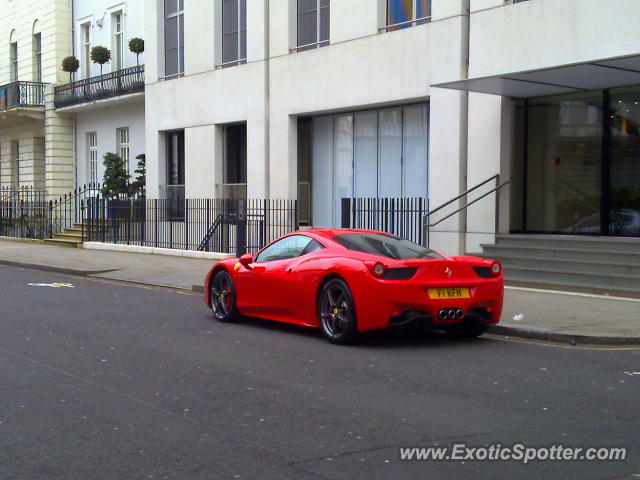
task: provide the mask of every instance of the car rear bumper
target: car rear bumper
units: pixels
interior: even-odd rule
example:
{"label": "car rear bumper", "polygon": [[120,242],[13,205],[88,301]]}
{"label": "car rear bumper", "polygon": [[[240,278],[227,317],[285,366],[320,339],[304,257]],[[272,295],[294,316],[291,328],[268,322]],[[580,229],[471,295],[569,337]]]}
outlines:
{"label": "car rear bumper", "polygon": [[[492,324],[498,323],[502,312],[504,288],[502,278],[488,279],[473,283],[463,282],[447,285],[409,284],[399,281],[390,282],[386,281],[378,281],[373,288],[355,294],[358,325],[360,331],[379,329],[410,322],[412,318],[421,317],[427,320],[435,328],[443,328],[469,320]],[[427,289],[440,287],[464,287],[469,288],[471,298],[435,299],[430,297]],[[444,318],[440,311],[462,311],[452,319],[449,314]]]}

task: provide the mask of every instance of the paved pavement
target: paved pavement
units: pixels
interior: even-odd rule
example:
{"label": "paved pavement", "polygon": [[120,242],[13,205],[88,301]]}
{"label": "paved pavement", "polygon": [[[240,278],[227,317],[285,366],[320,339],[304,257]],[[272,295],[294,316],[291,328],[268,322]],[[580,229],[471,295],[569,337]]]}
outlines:
{"label": "paved pavement", "polygon": [[[620,344],[640,343],[640,299],[620,298],[580,293],[556,292],[514,287],[508,287],[505,291],[505,307],[500,325],[493,330],[497,333],[566,342]],[[185,289],[201,288],[203,278],[212,265],[213,261],[169,256],[75,249],[69,249],[32,242],[0,241],[0,264],[8,264],[28,266],[55,271],[64,271],[88,276]]]}
{"label": "paved pavement", "polygon": [[[256,480],[482,478],[633,479],[640,471],[640,438],[637,433],[640,347],[573,346],[490,335],[469,341],[454,341],[441,334],[421,339],[374,333],[354,348],[328,344],[317,330],[256,320],[225,324],[213,320],[198,294],[0,265],[0,478],[4,480],[167,479],[252,479]],[[400,446],[450,446],[463,441],[471,448],[496,443],[506,446],[521,442],[528,446],[615,446],[629,449],[625,462],[539,461],[526,465],[513,461],[400,461]],[[28,283],[71,283],[73,287],[28,286]]]}

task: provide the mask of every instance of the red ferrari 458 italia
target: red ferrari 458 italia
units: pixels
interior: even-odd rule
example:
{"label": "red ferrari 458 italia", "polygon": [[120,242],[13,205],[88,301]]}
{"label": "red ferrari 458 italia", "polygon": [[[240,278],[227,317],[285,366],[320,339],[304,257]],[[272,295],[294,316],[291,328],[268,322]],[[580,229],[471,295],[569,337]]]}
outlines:
{"label": "red ferrari 458 italia", "polygon": [[404,239],[378,231],[347,229],[310,229],[285,235],[263,248],[254,256],[249,254],[218,262],[208,274],[205,283],[205,302],[218,320],[226,322],[234,321],[242,315],[258,317],[321,328],[324,335],[334,344],[351,344],[361,332],[395,326],[419,323],[433,329],[440,329],[455,337],[477,337],[500,320],[503,302],[503,280],[500,262],[469,256],[449,257]]}

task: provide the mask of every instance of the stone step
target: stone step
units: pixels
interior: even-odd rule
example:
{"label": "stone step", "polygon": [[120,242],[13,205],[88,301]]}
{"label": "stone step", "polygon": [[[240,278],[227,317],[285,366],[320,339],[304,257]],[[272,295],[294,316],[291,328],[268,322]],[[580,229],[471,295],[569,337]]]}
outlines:
{"label": "stone step", "polygon": [[78,248],[81,242],[76,241],[72,240],[67,240],[57,239],[53,238],[55,239],[48,239],[43,241],[45,244],[58,246],[62,247],[73,248]]}
{"label": "stone step", "polygon": [[577,248],[552,247],[546,248],[543,246],[534,247],[523,245],[482,245],[483,249],[483,256],[490,258],[497,258],[510,256],[513,257],[519,256],[529,258],[536,258],[541,257],[591,261],[589,260],[618,262],[622,263],[629,262],[638,261],[640,255],[633,252],[622,251],[618,250],[607,250],[603,248],[602,250],[597,250]]}
{"label": "stone step", "polygon": [[507,235],[501,234],[496,236],[496,245],[503,246],[528,246],[532,248],[564,248],[588,250],[599,250],[604,249],[610,251],[634,252],[640,255],[640,238],[628,237],[597,237],[574,235],[546,235],[524,234],[511,234]]}
{"label": "stone step", "polygon": [[539,267],[535,268],[506,265],[504,268],[505,279],[512,280],[520,280],[543,283],[559,283],[584,287],[619,289],[640,291],[640,276],[614,273],[590,273],[566,271],[559,269]]}
{"label": "stone step", "polygon": [[547,257],[541,256],[529,257],[515,256],[502,254],[496,259],[500,260],[505,269],[512,267],[521,269],[534,268],[544,268],[555,271],[590,274],[622,274],[640,278],[640,263],[637,263],[638,258],[630,259],[630,262],[622,261],[590,260],[555,257]]}
{"label": "stone step", "polygon": [[57,240],[68,240],[73,241],[77,243],[81,243],[82,241],[82,236],[78,234],[72,234],[64,232],[65,233],[55,234],[54,233],[53,238]]}

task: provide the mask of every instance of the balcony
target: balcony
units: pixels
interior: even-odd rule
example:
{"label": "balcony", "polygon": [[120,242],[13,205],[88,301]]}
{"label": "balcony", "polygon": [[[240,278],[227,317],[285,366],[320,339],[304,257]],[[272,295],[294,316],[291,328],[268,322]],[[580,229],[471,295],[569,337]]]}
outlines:
{"label": "balcony", "polygon": [[95,77],[80,80],[63,85],[54,88],[54,104],[56,109],[81,105],[86,105],[101,100],[117,98],[129,98],[134,95],[143,93],[145,88],[144,79],[144,65],[127,68]]}
{"label": "balcony", "polygon": [[19,81],[0,86],[0,127],[11,126],[19,126],[24,124],[28,124],[34,120],[39,121],[44,120],[44,111],[45,83],[35,82]]}
{"label": "balcony", "polygon": [[40,107],[44,107],[44,90],[46,84],[39,82],[32,82],[18,81],[0,87],[0,111],[10,110],[8,109],[23,107],[23,108]]}

